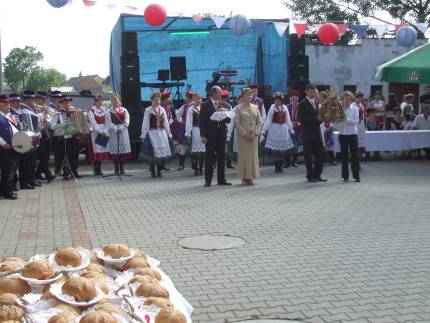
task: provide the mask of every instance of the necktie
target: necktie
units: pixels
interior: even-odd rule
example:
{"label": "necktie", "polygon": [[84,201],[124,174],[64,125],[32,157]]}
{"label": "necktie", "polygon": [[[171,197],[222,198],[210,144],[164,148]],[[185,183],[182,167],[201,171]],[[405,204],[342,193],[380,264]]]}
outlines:
{"label": "necktie", "polygon": [[17,121],[16,120],[13,116],[14,115],[10,114],[8,116],[9,120],[10,120],[14,123],[15,127],[17,125]]}

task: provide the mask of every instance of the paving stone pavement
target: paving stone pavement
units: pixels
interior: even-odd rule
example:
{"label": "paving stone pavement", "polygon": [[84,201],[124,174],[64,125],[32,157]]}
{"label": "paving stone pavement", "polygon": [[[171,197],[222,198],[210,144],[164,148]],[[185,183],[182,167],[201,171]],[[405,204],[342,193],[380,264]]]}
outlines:
{"label": "paving stone pavement", "polygon": [[[255,187],[242,187],[232,172],[228,175],[234,186],[203,188],[203,177],[193,177],[190,170],[165,172],[163,179],[153,179],[137,164],[128,166],[131,176],[124,179],[85,177],[76,184],[59,180],[38,190],[21,192],[19,201],[0,201],[0,256],[11,255],[27,256],[71,244],[99,246],[109,242],[123,242],[140,248],[161,261],[161,268],[168,273],[178,288],[194,307],[193,322],[233,322],[250,319],[286,319],[307,322],[379,322],[430,322],[430,163],[426,161],[401,161],[363,162],[362,183],[343,183],[340,179],[340,167],[326,167],[323,174],[330,182],[310,184],[304,181],[304,165],[297,169],[286,169],[283,175],[274,175],[272,167],[264,167]],[[218,251],[185,250],[177,244],[180,238],[206,234],[229,235],[242,238],[247,242],[238,248]]]}

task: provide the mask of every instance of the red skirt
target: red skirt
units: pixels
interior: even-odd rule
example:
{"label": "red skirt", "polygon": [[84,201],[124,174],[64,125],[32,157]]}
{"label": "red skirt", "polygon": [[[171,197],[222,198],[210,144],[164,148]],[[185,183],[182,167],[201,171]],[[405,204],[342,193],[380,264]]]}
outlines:
{"label": "red skirt", "polygon": [[91,138],[88,138],[88,156],[91,162],[92,161],[100,161],[109,160],[110,158],[110,153],[108,152],[99,153],[95,153],[94,150],[93,142]]}

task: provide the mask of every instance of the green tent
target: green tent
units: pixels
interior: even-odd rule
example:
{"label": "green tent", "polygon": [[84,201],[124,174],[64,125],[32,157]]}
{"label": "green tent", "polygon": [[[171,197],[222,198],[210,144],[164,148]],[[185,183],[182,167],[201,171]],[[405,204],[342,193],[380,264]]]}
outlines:
{"label": "green tent", "polygon": [[376,72],[373,80],[400,83],[430,83],[430,43],[427,43],[377,67]]}

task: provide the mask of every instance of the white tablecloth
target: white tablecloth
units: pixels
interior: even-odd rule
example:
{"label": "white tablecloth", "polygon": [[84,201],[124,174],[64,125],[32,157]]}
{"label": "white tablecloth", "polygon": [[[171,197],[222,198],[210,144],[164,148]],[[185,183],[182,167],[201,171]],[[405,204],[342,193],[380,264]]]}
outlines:
{"label": "white tablecloth", "polygon": [[[430,130],[393,130],[391,131],[366,131],[364,138],[365,142],[366,151],[398,151],[422,148],[430,148]],[[338,132],[334,132],[335,151],[339,153],[340,149],[338,138]]]}

